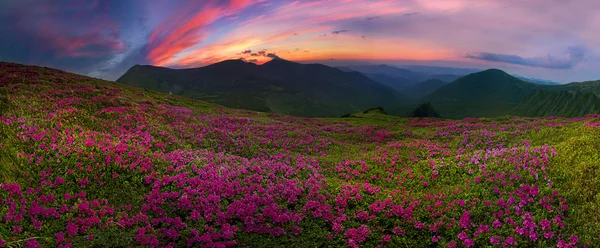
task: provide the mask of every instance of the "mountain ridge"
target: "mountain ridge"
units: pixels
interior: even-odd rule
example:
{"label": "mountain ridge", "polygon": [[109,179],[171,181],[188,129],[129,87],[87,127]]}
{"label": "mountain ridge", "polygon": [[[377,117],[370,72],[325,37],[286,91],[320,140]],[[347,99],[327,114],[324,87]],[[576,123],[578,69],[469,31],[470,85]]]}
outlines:
{"label": "mountain ridge", "polygon": [[346,72],[321,64],[302,64],[282,59],[274,59],[262,65],[258,65],[240,60],[228,60],[198,68],[172,69],[161,67],[147,67],[139,66],[131,68],[116,81],[123,83],[221,104],[225,106],[260,111],[311,117],[330,117],[339,116],[345,113],[357,111],[374,106],[384,106],[388,108],[395,108],[406,103],[406,96],[389,87],[376,82],[357,72]]}

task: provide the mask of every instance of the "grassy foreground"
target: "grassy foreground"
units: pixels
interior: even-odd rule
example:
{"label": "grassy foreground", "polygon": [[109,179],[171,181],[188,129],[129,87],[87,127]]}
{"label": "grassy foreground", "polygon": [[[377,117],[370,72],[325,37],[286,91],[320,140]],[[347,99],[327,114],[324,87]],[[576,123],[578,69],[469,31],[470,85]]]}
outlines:
{"label": "grassy foreground", "polygon": [[290,247],[475,247],[498,246],[535,247],[598,247],[600,234],[600,115],[581,118],[523,118],[467,119],[463,120],[409,119],[369,113],[342,119],[308,119],[229,109],[207,103],[149,91],[44,68],[0,63],[0,247],[108,247],[121,246]]}

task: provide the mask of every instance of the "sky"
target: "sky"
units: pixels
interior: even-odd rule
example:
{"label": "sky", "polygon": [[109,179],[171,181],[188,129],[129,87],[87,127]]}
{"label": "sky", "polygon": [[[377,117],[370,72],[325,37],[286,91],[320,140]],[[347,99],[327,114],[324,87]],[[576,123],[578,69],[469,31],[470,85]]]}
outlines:
{"label": "sky", "polygon": [[265,63],[275,56],[302,63],[317,62],[332,65],[356,64],[429,65],[484,69],[499,68],[518,75],[546,79],[564,83],[600,79],[600,1],[594,0],[139,0],[0,0],[0,61],[46,66],[95,77],[114,80],[135,64],[146,64],[175,68],[198,67],[228,59],[241,59],[260,64]]}

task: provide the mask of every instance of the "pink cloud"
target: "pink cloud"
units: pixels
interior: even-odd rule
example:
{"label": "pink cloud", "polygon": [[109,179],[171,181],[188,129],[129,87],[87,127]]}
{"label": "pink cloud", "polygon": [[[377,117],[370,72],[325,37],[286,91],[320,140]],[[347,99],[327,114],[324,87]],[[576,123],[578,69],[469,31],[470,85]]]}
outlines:
{"label": "pink cloud", "polygon": [[[227,2],[225,9],[222,5],[210,5],[206,6],[189,18],[178,20],[177,17],[186,16],[186,9],[195,9],[187,5],[179,12],[174,14],[168,21],[154,29],[150,36],[150,40],[147,58],[153,65],[193,66],[211,63],[216,59],[232,59],[239,58],[238,54],[242,51],[253,48],[258,49],[270,48],[276,50],[293,50],[292,46],[296,43],[300,43],[311,36],[317,37],[321,33],[332,33],[334,27],[329,23],[357,18],[359,19],[376,15],[380,16],[404,13],[407,9],[397,2],[384,0],[376,0],[366,3],[361,0],[292,1],[276,6],[269,2],[263,2],[259,7],[263,8],[267,7],[271,9],[261,12],[261,15],[248,17],[244,20],[236,20],[232,30],[221,37],[212,44],[200,45],[212,33],[208,26],[223,17],[238,13],[248,6],[253,5],[256,1],[239,0]],[[262,64],[266,61],[262,58],[248,58]],[[232,20],[236,17],[230,17],[225,20]]]}
{"label": "pink cloud", "polygon": [[219,5],[212,2],[199,2],[204,5],[200,11],[196,11],[198,2],[193,2],[176,12],[162,24],[158,26],[151,32],[149,42],[147,58],[153,65],[167,65],[177,63],[176,55],[199,44],[206,35],[203,29],[224,16],[232,15],[249,6],[260,1],[242,0],[230,0],[224,5]]}

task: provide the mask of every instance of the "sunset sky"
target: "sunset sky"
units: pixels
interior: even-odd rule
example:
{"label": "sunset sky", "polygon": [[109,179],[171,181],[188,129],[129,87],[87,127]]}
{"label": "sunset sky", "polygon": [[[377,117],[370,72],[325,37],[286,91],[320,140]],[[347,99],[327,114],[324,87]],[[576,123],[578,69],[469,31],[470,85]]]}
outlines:
{"label": "sunset sky", "polygon": [[298,62],[318,62],[334,65],[375,63],[437,65],[474,68],[500,68],[519,75],[568,82],[600,79],[600,1],[596,0],[308,0],[304,1],[268,0],[212,0],[196,1],[157,0],[71,1],[51,0],[0,0],[0,61],[6,61],[47,66],[82,74],[114,80],[134,64],[149,64],[176,68],[197,67],[227,59],[243,59],[261,64],[275,56]]}

